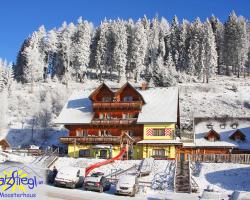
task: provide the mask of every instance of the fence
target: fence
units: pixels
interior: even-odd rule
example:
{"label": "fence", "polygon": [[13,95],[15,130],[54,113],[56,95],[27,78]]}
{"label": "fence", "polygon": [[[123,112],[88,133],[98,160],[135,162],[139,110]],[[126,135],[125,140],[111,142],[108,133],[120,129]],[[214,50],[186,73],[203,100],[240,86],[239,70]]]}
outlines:
{"label": "fence", "polygon": [[190,160],[194,162],[206,162],[221,163],[225,162],[226,163],[235,163],[246,164],[250,164],[250,154],[194,154],[190,155]]}

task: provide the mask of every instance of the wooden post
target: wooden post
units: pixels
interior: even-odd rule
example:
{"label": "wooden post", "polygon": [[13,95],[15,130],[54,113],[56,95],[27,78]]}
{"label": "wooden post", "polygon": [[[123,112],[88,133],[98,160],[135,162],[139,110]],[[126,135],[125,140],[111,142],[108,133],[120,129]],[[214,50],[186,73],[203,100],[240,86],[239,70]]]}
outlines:
{"label": "wooden post", "polygon": [[75,152],[76,146],[76,138],[74,138],[74,158],[76,158],[76,150]]}

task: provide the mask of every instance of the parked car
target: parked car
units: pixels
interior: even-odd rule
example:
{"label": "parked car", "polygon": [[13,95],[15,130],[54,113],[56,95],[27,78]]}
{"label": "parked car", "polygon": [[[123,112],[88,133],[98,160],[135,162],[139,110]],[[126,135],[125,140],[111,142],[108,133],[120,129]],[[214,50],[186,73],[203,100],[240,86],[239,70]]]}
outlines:
{"label": "parked car", "polygon": [[229,196],[229,200],[250,200],[250,192],[236,191],[235,191],[230,195]]}
{"label": "parked car", "polygon": [[132,197],[133,196],[139,191],[139,182],[137,176],[129,175],[124,175],[120,177],[116,185],[116,193],[114,194],[119,194],[128,195]]}
{"label": "parked car", "polygon": [[71,188],[82,187],[83,183],[84,183],[85,169],[83,169],[72,167],[62,167],[64,168],[59,169],[54,181],[54,185],[57,186],[63,186]]}
{"label": "parked car", "polygon": [[214,190],[211,185],[208,185],[207,189],[204,189],[202,195],[200,196],[199,197],[200,200],[222,200],[224,199],[221,199],[221,195],[218,191],[214,191]]}
{"label": "parked car", "polygon": [[97,173],[93,173],[92,175],[85,178],[84,185],[85,190],[99,191],[100,192],[106,191],[110,189],[111,184],[106,177],[103,176],[104,174],[100,172],[95,172]]}

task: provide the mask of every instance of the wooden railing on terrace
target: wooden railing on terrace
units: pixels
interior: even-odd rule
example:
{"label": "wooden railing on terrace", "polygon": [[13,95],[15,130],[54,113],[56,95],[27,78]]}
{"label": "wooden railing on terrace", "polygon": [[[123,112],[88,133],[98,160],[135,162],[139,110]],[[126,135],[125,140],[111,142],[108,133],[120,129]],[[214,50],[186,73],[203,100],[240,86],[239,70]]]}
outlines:
{"label": "wooden railing on terrace", "polygon": [[132,102],[93,102],[93,109],[96,110],[115,110],[113,109],[118,110],[116,109],[125,110],[141,110],[142,104],[142,102],[140,101],[134,101]]}
{"label": "wooden railing on terrace", "polygon": [[96,125],[98,126],[103,125],[107,126],[105,125],[127,125],[136,124],[137,120],[137,118],[121,119],[120,118],[116,119],[104,119],[94,118],[93,120],[92,118],[91,125]]}
{"label": "wooden railing on terrace", "polygon": [[[75,144],[73,143],[80,144],[120,144],[121,140],[122,139],[123,142],[126,142],[128,138],[124,137],[122,138],[120,136],[94,136],[82,137],[70,136],[68,137],[60,137],[60,142],[64,143],[65,144]],[[137,136],[135,137],[131,137],[134,139],[134,143],[138,142],[138,141],[142,140],[142,137],[137,137]]]}
{"label": "wooden railing on terrace", "polygon": [[217,163],[221,163],[225,162],[226,163],[235,163],[246,164],[250,164],[250,154],[191,154],[193,155],[188,155],[190,156],[190,160],[194,162],[206,162]]}

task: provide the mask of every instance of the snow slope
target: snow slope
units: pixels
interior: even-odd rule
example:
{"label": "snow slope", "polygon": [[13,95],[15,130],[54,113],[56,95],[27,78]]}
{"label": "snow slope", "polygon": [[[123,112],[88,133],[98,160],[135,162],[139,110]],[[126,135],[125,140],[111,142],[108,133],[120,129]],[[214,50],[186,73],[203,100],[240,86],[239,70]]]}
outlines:
{"label": "snow slope", "polygon": [[198,176],[194,177],[199,186],[200,190],[206,189],[208,185],[210,185],[216,190],[222,192],[226,198],[227,194],[231,194],[234,190],[246,191],[250,191],[250,165],[239,164],[229,163],[201,163],[201,170]]}

